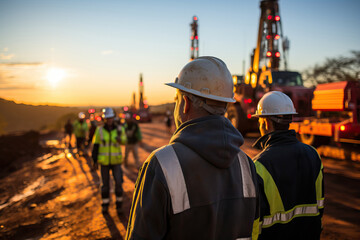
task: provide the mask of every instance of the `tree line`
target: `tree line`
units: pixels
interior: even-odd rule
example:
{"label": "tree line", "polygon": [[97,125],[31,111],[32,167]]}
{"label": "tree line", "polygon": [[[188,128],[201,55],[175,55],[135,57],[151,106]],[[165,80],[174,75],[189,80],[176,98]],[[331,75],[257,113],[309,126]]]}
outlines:
{"label": "tree line", "polygon": [[354,50],[347,56],[340,56],[331,58],[327,58],[323,63],[317,64],[313,67],[306,70],[302,73],[303,78],[307,85],[315,86],[321,83],[326,83],[342,81],[360,81],[360,51]]}

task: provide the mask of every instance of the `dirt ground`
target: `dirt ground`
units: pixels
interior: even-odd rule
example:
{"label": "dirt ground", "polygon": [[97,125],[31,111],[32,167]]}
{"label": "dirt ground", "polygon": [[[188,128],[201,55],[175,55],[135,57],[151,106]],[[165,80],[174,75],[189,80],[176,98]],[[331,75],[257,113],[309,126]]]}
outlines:
{"label": "dirt ground", "polygon": [[[115,210],[114,201],[114,192],[111,193],[113,197],[110,207],[109,214],[102,214],[101,210],[99,186],[100,186],[99,172],[91,171],[90,164],[90,158],[86,156],[80,156],[72,149],[66,149],[60,135],[53,135],[42,139],[41,143],[49,146],[47,152],[37,154],[21,160],[22,167],[0,178],[0,239],[123,239],[125,235],[131,201],[138,170],[132,165],[128,169],[124,168],[124,209],[123,214],[118,215]],[[326,191],[326,200],[324,220],[324,230],[322,234],[322,239],[360,239],[360,163],[356,162],[324,158]],[[140,159],[144,161],[150,152],[159,147],[168,143],[171,135],[167,132],[164,123],[140,124],[143,135],[143,142],[139,150]],[[249,147],[256,138],[246,138],[246,142],[242,148],[252,157],[259,152]],[[129,163],[133,163],[132,155]]]}

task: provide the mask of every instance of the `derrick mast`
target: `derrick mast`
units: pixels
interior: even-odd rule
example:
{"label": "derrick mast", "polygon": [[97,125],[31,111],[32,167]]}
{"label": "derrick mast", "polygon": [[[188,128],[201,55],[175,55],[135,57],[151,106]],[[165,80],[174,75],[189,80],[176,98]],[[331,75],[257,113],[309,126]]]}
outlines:
{"label": "derrick mast", "polygon": [[136,95],[134,91],[132,97],[132,102],[130,107],[130,111],[135,112],[136,110]]}
{"label": "derrick mast", "polygon": [[195,58],[199,57],[198,35],[198,22],[197,24],[198,19],[197,16],[194,16],[193,18],[193,22],[190,24],[191,28],[191,35],[190,40],[191,38],[190,56],[190,61],[194,60]]}
{"label": "derrick mast", "polygon": [[[260,16],[258,33],[257,44],[256,48],[253,51],[251,58],[250,67],[245,77],[245,83],[250,84],[254,89],[258,84],[260,75],[262,71],[271,70],[278,71],[280,67],[280,59],[282,55],[282,60],[284,63],[285,71],[287,67],[286,53],[289,47],[289,41],[283,37],[281,21],[280,17],[279,12],[278,0],[262,0],[260,4],[261,12]],[[281,47],[282,42],[282,53],[280,53]]]}
{"label": "derrick mast", "polygon": [[144,107],[144,100],[143,95],[144,91],[143,82],[142,74],[140,74],[139,90],[139,109],[143,109]]}

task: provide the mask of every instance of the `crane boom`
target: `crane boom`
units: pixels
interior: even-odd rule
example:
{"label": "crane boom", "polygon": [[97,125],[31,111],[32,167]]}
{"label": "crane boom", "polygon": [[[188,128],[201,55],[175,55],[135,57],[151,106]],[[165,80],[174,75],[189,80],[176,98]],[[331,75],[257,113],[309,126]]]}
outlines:
{"label": "crane boom", "polygon": [[[258,84],[259,76],[262,70],[273,70],[278,71],[280,66],[280,44],[282,43],[280,39],[283,39],[282,27],[279,12],[278,0],[262,0],[260,4],[261,13],[259,23],[258,35],[256,48],[254,49],[251,57],[251,61],[249,70],[245,78],[245,82],[255,88]],[[286,58],[286,54],[283,54],[284,65],[287,66]],[[289,49],[283,46],[283,51]]]}

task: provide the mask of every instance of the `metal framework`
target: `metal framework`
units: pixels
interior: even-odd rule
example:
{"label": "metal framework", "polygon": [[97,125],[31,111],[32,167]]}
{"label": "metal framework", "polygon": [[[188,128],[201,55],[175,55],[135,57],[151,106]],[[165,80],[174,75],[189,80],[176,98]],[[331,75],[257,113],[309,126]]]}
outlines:
{"label": "metal framework", "polygon": [[198,57],[199,57],[199,48],[198,41],[199,43],[198,30],[198,20],[197,16],[194,16],[193,18],[193,22],[190,24],[191,28],[191,38],[190,36],[191,41],[190,54],[190,59],[191,61]]}

